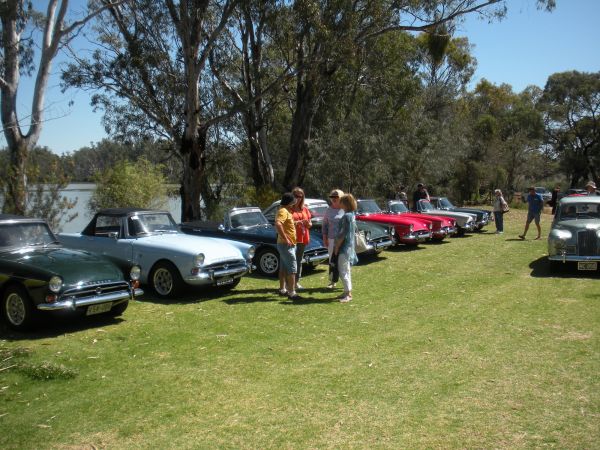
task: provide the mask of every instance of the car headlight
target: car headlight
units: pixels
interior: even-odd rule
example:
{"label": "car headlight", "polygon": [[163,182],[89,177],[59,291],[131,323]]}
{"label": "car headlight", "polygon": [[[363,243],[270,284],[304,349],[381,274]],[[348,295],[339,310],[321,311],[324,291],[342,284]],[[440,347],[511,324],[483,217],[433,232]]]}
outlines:
{"label": "car headlight", "polygon": [[390,227],[390,235],[393,236],[396,234],[396,231],[394,227]]}
{"label": "car headlight", "polygon": [[139,266],[135,265],[131,267],[130,274],[130,279],[134,281],[136,281],[140,279],[141,273],[141,269]]}
{"label": "car headlight", "polygon": [[256,249],[254,246],[252,246],[248,249],[247,256],[247,260],[251,260],[253,259],[255,255]]}
{"label": "car headlight", "polygon": [[554,247],[557,251],[561,251],[565,249],[566,247],[566,241],[562,239],[558,239],[553,242]]}
{"label": "car headlight", "polygon": [[199,267],[203,265],[205,260],[205,255],[202,253],[200,253],[196,255],[194,259],[194,266]]}
{"label": "car headlight", "polygon": [[55,292],[53,293],[58,293],[62,287],[63,283],[63,280],[58,276],[53,276],[49,281],[48,288],[49,286],[50,291]]}

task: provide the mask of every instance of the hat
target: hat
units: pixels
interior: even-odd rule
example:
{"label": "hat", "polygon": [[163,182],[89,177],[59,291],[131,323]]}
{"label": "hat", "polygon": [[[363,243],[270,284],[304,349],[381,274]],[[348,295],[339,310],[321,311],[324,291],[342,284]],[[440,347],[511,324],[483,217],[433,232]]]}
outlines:
{"label": "hat", "polygon": [[596,185],[593,181],[589,181],[586,185],[586,187],[590,186],[591,187],[594,189],[596,189]]}
{"label": "hat", "polygon": [[422,183],[418,183],[417,185],[417,189],[418,188],[424,187],[424,184]]}
{"label": "hat", "polygon": [[334,189],[330,192],[329,197],[332,198],[339,198],[343,196],[345,194],[339,189]]}
{"label": "hat", "polygon": [[294,197],[290,192],[287,192],[283,194],[280,202],[280,205],[285,207],[295,202],[295,198]]}

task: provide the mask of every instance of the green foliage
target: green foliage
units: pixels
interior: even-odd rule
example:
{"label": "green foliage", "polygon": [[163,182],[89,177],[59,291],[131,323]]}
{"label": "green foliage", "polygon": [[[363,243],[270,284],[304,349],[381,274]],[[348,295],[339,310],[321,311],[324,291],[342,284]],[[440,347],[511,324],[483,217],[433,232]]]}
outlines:
{"label": "green foliage", "polygon": [[249,206],[257,206],[263,209],[271,205],[275,201],[280,199],[281,193],[268,186],[262,186],[258,188],[252,187],[248,187],[245,192],[243,196],[244,202]]}
{"label": "green foliage", "polygon": [[120,207],[137,207],[155,209],[164,208],[168,199],[166,181],[159,165],[155,165],[142,158],[136,162],[122,161],[98,174],[95,180],[97,184],[96,190],[93,194],[88,205],[89,210],[93,212],[103,208]]}

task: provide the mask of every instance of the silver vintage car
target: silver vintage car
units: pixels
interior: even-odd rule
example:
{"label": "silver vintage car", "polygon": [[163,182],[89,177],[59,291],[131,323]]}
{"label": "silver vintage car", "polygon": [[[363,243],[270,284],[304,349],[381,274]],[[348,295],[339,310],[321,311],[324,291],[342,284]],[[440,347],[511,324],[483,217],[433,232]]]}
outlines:
{"label": "silver vintage car", "polygon": [[255,248],[245,243],[209,237],[194,236],[182,233],[168,212],[148,210],[136,208],[114,208],[99,211],[81,233],[73,234],[62,233],[58,235],[59,241],[67,247],[92,251],[120,263],[126,262],[138,264],[141,268],[141,282],[149,285],[159,297],[175,297],[185,285],[193,286],[212,285],[231,288],[237,285],[241,277],[251,270]]}
{"label": "silver vintage car", "polygon": [[600,260],[600,196],[574,196],[572,197],[565,197],[560,200],[548,239],[548,257],[552,269],[557,269],[565,264],[576,264],[578,270],[587,271],[596,271]]}

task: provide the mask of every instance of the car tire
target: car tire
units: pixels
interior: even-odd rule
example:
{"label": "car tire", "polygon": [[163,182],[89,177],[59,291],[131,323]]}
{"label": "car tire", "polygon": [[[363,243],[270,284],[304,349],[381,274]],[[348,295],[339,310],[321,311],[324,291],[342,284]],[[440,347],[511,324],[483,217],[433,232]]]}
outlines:
{"label": "car tire", "polygon": [[7,287],[2,300],[2,313],[8,325],[12,328],[19,331],[31,329],[37,320],[37,311],[34,306],[32,301],[25,289],[20,286],[15,285]]}
{"label": "car tire", "polygon": [[267,276],[277,276],[279,271],[279,266],[280,264],[278,251],[274,248],[268,247],[259,251],[255,258],[257,263],[256,265],[259,272],[260,273]]}
{"label": "car tire", "polygon": [[128,307],[129,301],[128,299],[127,301],[120,303],[117,305],[112,307],[110,311],[107,314],[114,317],[122,315]]}
{"label": "car tire", "polygon": [[157,295],[161,298],[173,298],[181,292],[183,285],[182,279],[178,269],[171,263],[167,261],[161,261],[154,266],[150,274],[149,281],[150,286]]}

